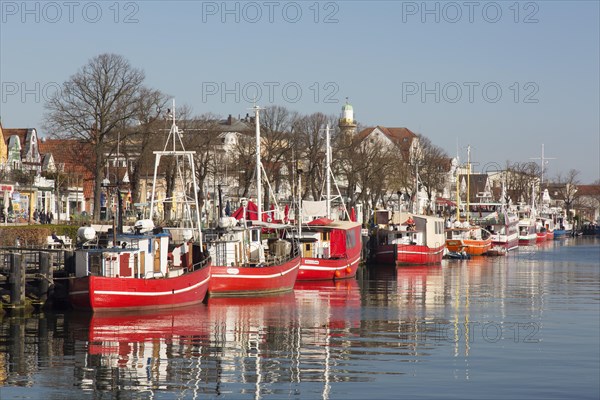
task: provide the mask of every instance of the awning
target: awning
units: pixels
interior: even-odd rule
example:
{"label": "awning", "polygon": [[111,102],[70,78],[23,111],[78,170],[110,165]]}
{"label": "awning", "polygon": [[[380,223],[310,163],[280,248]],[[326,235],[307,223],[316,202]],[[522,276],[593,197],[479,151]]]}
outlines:
{"label": "awning", "polygon": [[436,200],[436,204],[446,206],[456,206],[456,203],[449,200],[450,199],[442,198],[437,198]]}

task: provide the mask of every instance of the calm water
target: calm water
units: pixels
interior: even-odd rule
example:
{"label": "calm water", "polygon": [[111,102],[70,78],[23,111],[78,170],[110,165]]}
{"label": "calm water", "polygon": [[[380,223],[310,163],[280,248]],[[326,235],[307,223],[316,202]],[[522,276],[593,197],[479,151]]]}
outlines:
{"label": "calm water", "polygon": [[288,295],[253,300],[221,299],[183,310],[143,315],[94,316],[74,313],[49,313],[18,319],[5,316],[0,319],[0,399],[171,399],[242,398],[350,399],[429,398],[600,399],[600,240],[583,238],[551,242],[537,249],[518,252],[507,257],[444,262],[441,267],[395,269],[378,266],[363,270],[359,279],[346,282],[300,285]]}

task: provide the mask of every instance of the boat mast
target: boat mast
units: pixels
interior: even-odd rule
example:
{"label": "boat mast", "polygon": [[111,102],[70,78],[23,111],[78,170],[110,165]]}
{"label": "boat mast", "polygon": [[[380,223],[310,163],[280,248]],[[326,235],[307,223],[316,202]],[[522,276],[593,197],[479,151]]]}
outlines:
{"label": "boat mast", "polygon": [[298,186],[297,191],[298,201],[297,205],[298,209],[298,234],[301,235],[302,233],[302,211],[301,207],[302,195],[302,181],[301,176],[302,178],[302,174],[300,171],[298,174]]}
{"label": "boat mast", "polygon": [[330,145],[330,138],[329,123],[326,126],[326,214],[327,218],[331,219],[331,190],[330,183],[331,185],[330,178],[330,150],[331,152]]}
{"label": "boat mast", "polygon": [[262,186],[261,177],[261,160],[260,135],[259,116],[259,112],[260,108],[256,105],[254,106],[255,116],[255,124],[256,146],[256,180],[257,202],[257,212],[258,222],[262,221],[262,191],[261,184]]}
{"label": "boat mast", "polygon": [[470,211],[470,173],[471,169],[470,162],[470,151],[471,149],[469,144],[467,147],[467,194],[466,203],[467,201],[466,219],[467,223],[469,223]]}
{"label": "boat mast", "polygon": [[460,178],[459,180],[460,175],[459,172],[460,170],[457,164],[456,175],[456,221],[460,221],[460,194],[459,190]]}
{"label": "boat mast", "polygon": [[532,183],[531,205],[530,217],[535,219],[537,214],[535,206],[535,183]]}
{"label": "boat mast", "polygon": [[541,165],[540,178],[540,204],[542,204],[543,189],[543,185],[545,170],[545,165],[549,163],[547,162],[550,160],[557,159],[553,157],[545,157],[544,146],[544,144],[541,144],[541,157],[533,157],[529,159],[536,160],[540,160]]}
{"label": "boat mast", "polygon": [[418,167],[419,163],[417,158],[415,165],[415,200],[413,204],[413,214],[417,214],[418,213],[419,195],[419,182]]}
{"label": "boat mast", "polygon": [[[199,244],[202,245],[202,236],[199,204],[198,199],[198,191],[194,159],[195,151],[186,151],[181,136],[181,132],[176,124],[175,100],[173,98],[173,107],[171,111],[172,124],[163,151],[154,151],[155,156],[155,160],[150,209],[150,219],[153,219],[157,184],[157,175],[161,157],[164,156],[173,156],[176,164],[176,173],[181,180],[181,184],[180,188],[184,192],[181,200],[184,213],[183,218],[189,218],[194,237],[198,240]],[[187,196],[186,189],[186,170],[182,171],[186,161],[189,165],[191,172],[193,196],[193,201]],[[191,207],[193,203],[196,212],[194,216]],[[169,144],[172,140],[172,149],[168,151]],[[182,150],[177,150],[177,142]],[[182,159],[182,165],[180,165],[180,156]],[[172,199],[176,199],[174,193]]]}

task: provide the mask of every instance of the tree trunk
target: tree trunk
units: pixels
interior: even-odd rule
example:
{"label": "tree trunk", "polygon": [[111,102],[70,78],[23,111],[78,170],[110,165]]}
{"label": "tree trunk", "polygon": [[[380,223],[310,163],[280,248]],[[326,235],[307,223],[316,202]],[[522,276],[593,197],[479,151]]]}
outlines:
{"label": "tree trunk", "polygon": [[103,162],[102,151],[100,146],[96,146],[96,159],[95,164],[96,168],[94,190],[94,203],[93,212],[94,220],[100,220],[100,212],[101,204],[100,202],[102,186],[101,188],[102,179],[100,179],[104,176]]}

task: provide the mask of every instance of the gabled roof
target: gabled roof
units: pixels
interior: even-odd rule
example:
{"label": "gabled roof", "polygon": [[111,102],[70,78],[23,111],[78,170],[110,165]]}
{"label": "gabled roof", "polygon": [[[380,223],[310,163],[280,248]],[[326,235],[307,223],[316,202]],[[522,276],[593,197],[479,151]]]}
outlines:
{"label": "gabled roof", "polygon": [[367,137],[372,134],[375,130],[379,130],[382,133],[401,150],[403,156],[408,156],[413,142],[417,135],[408,128],[400,127],[394,127],[390,128],[377,125],[379,126],[366,128],[361,131],[356,135],[354,140],[360,143]]}
{"label": "gabled roof", "polygon": [[590,185],[577,185],[577,194],[580,196],[586,196],[595,197],[600,196],[600,185],[596,184],[592,184]]}
{"label": "gabled roof", "polygon": [[44,155],[48,154],[52,154],[56,167],[60,169],[61,163],[64,167],[64,173],[71,176],[83,178],[84,197],[89,198],[93,197],[95,178],[94,174],[91,169],[95,164],[95,157],[91,144],[75,140],[63,139],[49,139],[44,141],[39,141],[40,153]]}
{"label": "gabled roof", "polygon": [[15,136],[19,138],[19,140],[21,147],[21,152],[25,151],[26,145],[27,136],[29,129],[25,128],[8,128],[10,129],[3,128],[3,134],[8,146],[11,136]]}

